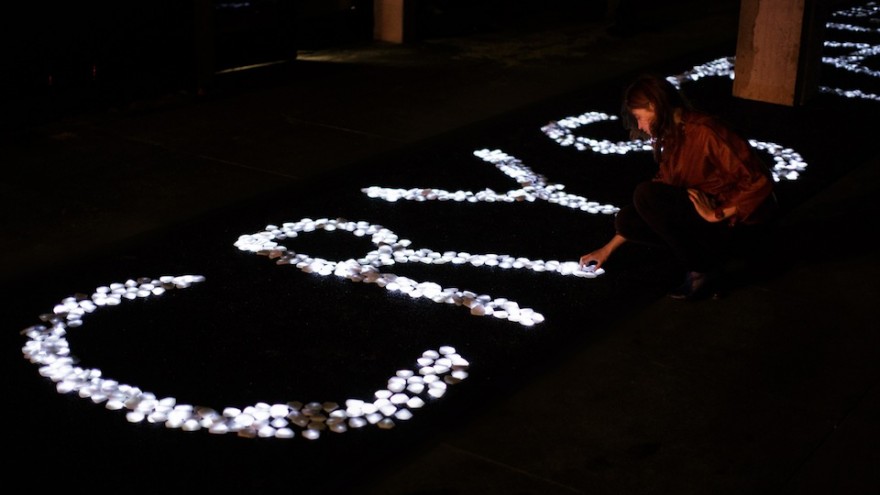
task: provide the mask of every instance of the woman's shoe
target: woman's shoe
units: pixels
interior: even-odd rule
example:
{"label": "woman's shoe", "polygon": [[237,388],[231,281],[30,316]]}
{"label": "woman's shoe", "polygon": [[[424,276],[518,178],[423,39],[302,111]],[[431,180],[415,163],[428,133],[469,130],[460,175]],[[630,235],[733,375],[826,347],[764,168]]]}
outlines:
{"label": "woman's shoe", "polygon": [[715,283],[714,277],[706,272],[698,272],[692,271],[687,273],[683,284],[668,294],[672,299],[679,300],[689,300],[687,301],[702,299],[710,296],[714,298],[719,297],[714,289]]}

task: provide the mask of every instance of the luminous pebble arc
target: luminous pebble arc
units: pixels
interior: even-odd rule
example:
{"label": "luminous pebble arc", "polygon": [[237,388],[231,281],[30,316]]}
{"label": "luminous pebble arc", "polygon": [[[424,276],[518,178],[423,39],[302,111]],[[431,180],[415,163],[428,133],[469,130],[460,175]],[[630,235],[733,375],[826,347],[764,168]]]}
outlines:
{"label": "luminous pebble arc", "polygon": [[297,429],[303,438],[315,440],[326,430],[338,433],[370,425],[385,429],[393,428],[397,421],[406,421],[428,401],[444,396],[448,387],[467,378],[469,363],[450,346],[424,351],[416,360],[417,368],[398,370],[388,381],[385,387],[375,391],[371,400],[347,399],[341,405],[335,402],[289,402],[282,404],[259,403],[242,408],[230,406],[219,409],[182,403],[171,397],[161,398],[154,393],[104,377],[100,369],[79,367],[66,338],[68,330],[82,326],[84,317],[101,308],[116,306],[128,300],[160,297],[168,290],[186,288],[205,280],[199,274],[131,280],[97,288],[91,297],[70,297],[63,300],[41,318],[45,324],[32,326],[22,331],[29,339],[22,348],[23,356],[32,363],[39,365],[39,374],[56,382],[56,390],[61,394],[75,393],[98,404],[103,403],[107,409],[125,411],[127,420],[133,423],[147,422],[185,431],[205,430],[214,434],[234,433],[241,437],[256,438],[293,438]]}

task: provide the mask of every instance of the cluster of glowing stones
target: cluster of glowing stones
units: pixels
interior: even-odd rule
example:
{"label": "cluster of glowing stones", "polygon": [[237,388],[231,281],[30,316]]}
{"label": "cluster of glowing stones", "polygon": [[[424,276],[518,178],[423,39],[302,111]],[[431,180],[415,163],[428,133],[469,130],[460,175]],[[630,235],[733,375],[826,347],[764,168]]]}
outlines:
{"label": "cluster of glowing stones", "polygon": [[[866,59],[880,55],[880,45],[872,45],[865,43],[835,42],[826,41],[824,47],[838,49],[851,49],[854,50],[837,56],[822,56],[822,62],[839,69],[858,74],[862,74],[872,77],[880,77],[880,70],[874,69],[866,65]],[[845,89],[820,86],[819,91],[826,93],[830,93],[849,98],[867,99],[880,101],[880,96],[876,93],[866,92],[859,89]]]}
{"label": "cluster of glowing stones", "polygon": [[475,150],[474,155],[485,161],[493,164],[506,175],[512,178],[523,187],[501,193],[488,188],[482,191],[449,191],[433,188],[413,188],[407,189],[372,186],[363,188],[362,192],[372,199],[380,199],[391,202],[400,200],[415,201],[452,201],[476,203],[481,202],[531,202],[541,200],[591,213],[613,214],[618,211],[618,207],[589,200],[585,197],[566,193],[564,184],[549,183],[544,176],[536,173],[518,159],[499,150]]}
{"label": "cluster of glowing stones", "polygon": [[686,72],[673,76],[668,76],[667,80],[677,88],[681,87],[682,83],[687,82],[691,82],[708,77],[728,77],[733,80],[735,74],[733,69],[735,57],[723,57],[694,67]]}
{"label": "cluster of glowing stones", "polygon": [[543,133],[562,146],[572,146],[579,151],[587,150],[603,154],[623,154],[633,151],[650,151],[652,147],[650,141],[637,140],[613,142],[609,140],[596,139],[585,136],[576,136],[573,131],[583,126],[599,122],[617,120],[618,117],[600,112],[587,112],[577,116],[569,117],[550,123],[541,128]]}
{"label": "cluster of glowing stones", "polygon": [[[577,136],[573,133],[581,127],[598,122],[616,120],[618,117],[593,111],[551,122],[541,128],[544,134],[562,146],[572,146],[579,151],[590,151],[605,154],[623,154],[633,151],[650,151],[652,147],[649,141],[639,140],[621,141],[615,142],[597,139],[586,136]],[[750,139],[749,143],[755,148],[769,154],[774,163],[771,171],[775,181],[786,180],[796,180],[807,166],[801,155],[792,149],[773,143]],[[671,76],[666,78],[678,88],[683,81],[694,81],[707,76],[733,76],[733,57],[718,59],[696,67],[691,70],[677,76]]]}
{"label": "cluster of glowing stones", "polygon": [[749,142],[752,147],[765,152],[770,155],[774,162],[772,169],[773,179],[778,182],[783,179],[788,180],[795,180],[799,178],[801,172],[808,166],[799,153],[790,148],[783,147],[777,144],[750,139]]}
{"label": "cluster of glowing stones", "polygon": [[826,56],[822,56],[822,62],[844,70],[855,73],[864,74],[873,77],[880,77],[880,70],[874,69],[863,64],[867,58],[877,56],[880,52],[880,45],[857,44],[856,50],[845,55],[836,57]]}
{"label": "cluster of glowing stones", "polygon": [[843,97],[857,99],[866,99],[880,101],[880,94],[864,92],[858,89],[851,89],[847,90],[840,88],[833,88],[822,86],[818,88],[820,92],[828,93]]}
{"label": "cluster of glowing stones", "polygon": [[[466,307],[475,316],[489,315],[528,326],[543,322],[544,316],[530,308],[523,308],[515,301],[455,288],[445,288],[434,282],[420,282],[381,270],[385,267],[401,263],[415,263],[437,265],[465,265],[503,269],[519,269],[585,278],[594,278],[604,273],[604,269],[596,269],[592,266],[582,268],[576,261],[537,260],[500,254],[476,254],[454,251],[440,252],[425,248],[413,249],[409,240],[400,238],[393,232],[381,226],[368,223],[325,218],[315,220],[306,218],[299,221],[267,226],[264,231],[239,237],[235,244],[240,250],[269,257],[279,265],[292,265],[307,273],[344,278],[356,282],[371,283],[390,291],[404,294],[414,299],[424,298],[434,302]],[[290,250],[280,242],[317,230],[344,232],[359,237],[369,237],[376,248],[357,259],[333,261]]]}
{"label": "cluster of glowing stones", "polygon": [[102,307],[115,306],[126,300],[159,296],[169,289],[185,288],[204,280],[203,276],[186,275],[139,279],[97,288],[91,296],[79,295],[63,299],[51,312],[40,316],[42,324],[32,326],[22,331],[29,339],[22,349],[24,358],[39,366],[39,374],[55,382],[58,393],[74,393],[97,404],[103,403],[108,410],[125,411],[128,422],[158,424],[185,431],[205,430],[217,434],[233,433],[248,438],[293,438],[298,429],[302,437],[315,440],[325,431],[340,433],[369,425],[384,429],[393,428],[397,421],[406,421],[428,401],[443,397],[448,387],[467,379],[469,364],[451,345],[425,351],[418,357],[414,369],[400,369],[369,400],[347,399],[342,406],[335,402],[304,402],[293,401],[281,404],[258,403],[244,408],[226,407],[219,409],[182,403],[172,397],[160,397],[151,392],[104,377],[100,369],[80,367],[71,352],[66,336],[69,328],[81,326],[84,316]]}
{"label": "cluster of glowing stones", "polygon": [[864,5],[853,6],[835,11],[832,15],[834,17],[857,18],[868,18],[880,15],[880,3],[873,1],[871,1]]}
{"label": "cluster of glowing stones", "polygon": [[[869,67],[865,62],[867,58],[877,56],[880,51],[880,45],[865,43],[826,41],[823,46],[832,49],[849,49],[853,51],[837,56],[822,56],[822,62],[840,69],[855,73],[876,77],[880,77],[880,71]],[[848,19],[850,22],[841,23],[833,22],[826,23],[826,29],[839,31],[861,33],[880,33],[880,28],[872,27],[866,27],[852,24],[851,20],[867,21],[876,23],[880,14],[880,5],[876,2],[870,2],[863,6],[855,6],[833,12],[831,17]],[[818,91],[848,98],[866,99],[880,101],[880,94],[855,88],[851,89],[833,88],[825,86],[820,86]]]}
{"label": "cluster of glowing stones", "polygon": [[[573,131],[584,125],[605,120],[614,120],[615,117],[597,112],[589,112],[576,117],[570,117],[554,122],[542,127],[542,131],[549,137],[564,146],[574,145],[579,151],[588,150],[604,153],[617,153],[621,154],[633,151],[648,151],[652,148],[648,142],[640,140],[613,143],[609,141],[602,141],[586,137],[573,135]],[[748,141],[755,148],[769,154],[774,162],[772,169],[773,176],[775,181],[785,180],[796,180],[807,165],[799,153],[790,148],[783,147],[778,144],[753,140]]]}
{"label": "cluster of glowing stones", "polygon": [[585,197],[564,192],[565,186],[561,184],[547,182],[545,177],[534,172],[519,159],[500,150],[481,149],[474,151],[474,155],[485,161],[494,165],[506,174],[525,186],[521,191],[526,194],[525,200],[533,201],[537,199],[546,200],[547,202],[591,213],[614,214],[620,209],[612,204],[604,204],[589,200]]}

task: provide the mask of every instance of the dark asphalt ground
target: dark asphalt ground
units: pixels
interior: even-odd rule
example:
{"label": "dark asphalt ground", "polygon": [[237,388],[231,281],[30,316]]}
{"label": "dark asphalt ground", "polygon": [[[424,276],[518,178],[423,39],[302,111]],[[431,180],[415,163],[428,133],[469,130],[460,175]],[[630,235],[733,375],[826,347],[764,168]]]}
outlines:
{"label": "dark asphalt ground", "polygon": [[[516,179],[474,153],[500,149],[539,185],[557,185],[572,198],[621,206],[635,183],[653,173],[648,153],[604,154],[560,145],[541,131],[547,123],[591,112],[616,114],[619,92],[632,75],[648,69],[674,76],[735,53],[737,2],[687,3],[683,10],[649,15],[623,34],[594,19],[537,16],[517,27],[398,46],[379,43],[303,51],[291,66],[222,79],[213,93],[197,100],[182,93],[106,111],[76,114],[4,133],[3,286],[10,472],[33,492],[69,489],[138,493],[259,490],[298,493],[441,494],[610,494],[875,493],[880,487],[877,303],[878,158],[871,123],[880,101],[822,93],[794,108],[733,98],[730,77],[706,77],[682,85],[696,105],[719,114],[749,138],[780,145],[783,159],[803,158],[805,169],[777,183],[783,221],[758,252],[736,257],[728,266],[732,290],[721,300],[682,304],[664,297],[682,275],[663,250],[625,246],[596,278],[464,263],[389,262],[378,270],[461,293],[465,291],[532,309],[543,317],[529,320],[474,315],[466,308],[331,274],[305,273],[277,253],[261,256],[239,249],[238,240],[289,223],[289,237],[278,241],[295,253],[337,262],[364,257],[377,246],[346,222],[384,227],[398,236],[371,240],[415,252],[491,254],[570,263],[611,235],[611,216],[568,207],[556,201],[383,200],[364,193],[371,186],[522,194]],[[134,423],[88,386],[64,393],[21,353],[42,341],[21,334],[66,298],[117,282],[182,274],[204,275],[204,282],[88,312],[51,354],[73,356],[100,390],[118,391],[117,382],[181,404],[222,408],[279,403],[290,415],[293,438],[261,438],[275,429],[221,434],[164,427],[164,418]],[[394,389],[398,369],[429,377],[379,422],[356,428],[338,414],[350,399],[387,406],[380,390]],[[822,84],[878,95],[876,54],[861,60],[862,72],[824,67]],[[876,11],[869,19],[834,18],[873,29],[865,34],[828,28],[827,39],[878,45]],[[581,125],[572,136],[623,142],[624,132],[613,121]],[[454,348],[454,368],[419,360]],[[309,232],[302,219],[337,221],[335,231]],[[309,440],[303,417],[325,428]],[[827,48],[831,57],[856,51],[856,47]]]}

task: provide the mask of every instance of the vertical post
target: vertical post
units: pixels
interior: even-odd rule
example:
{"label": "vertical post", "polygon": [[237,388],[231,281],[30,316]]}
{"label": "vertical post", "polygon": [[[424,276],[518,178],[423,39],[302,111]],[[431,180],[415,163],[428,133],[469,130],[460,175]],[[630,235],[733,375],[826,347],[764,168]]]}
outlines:
{"label": "vertical post", "polygon": [[817,91],[825,17],[818,7],[822,0],[741,0],[741,6],[734,72],[733,95],[737,97],[792,106],[802,104]]}
{"label": "vertical post", "polygon": [[374,10],[374,39],[395,43],[403,43],[411,40],[415,37],[416,23],[416,0],[374,0],[373,4]]}

